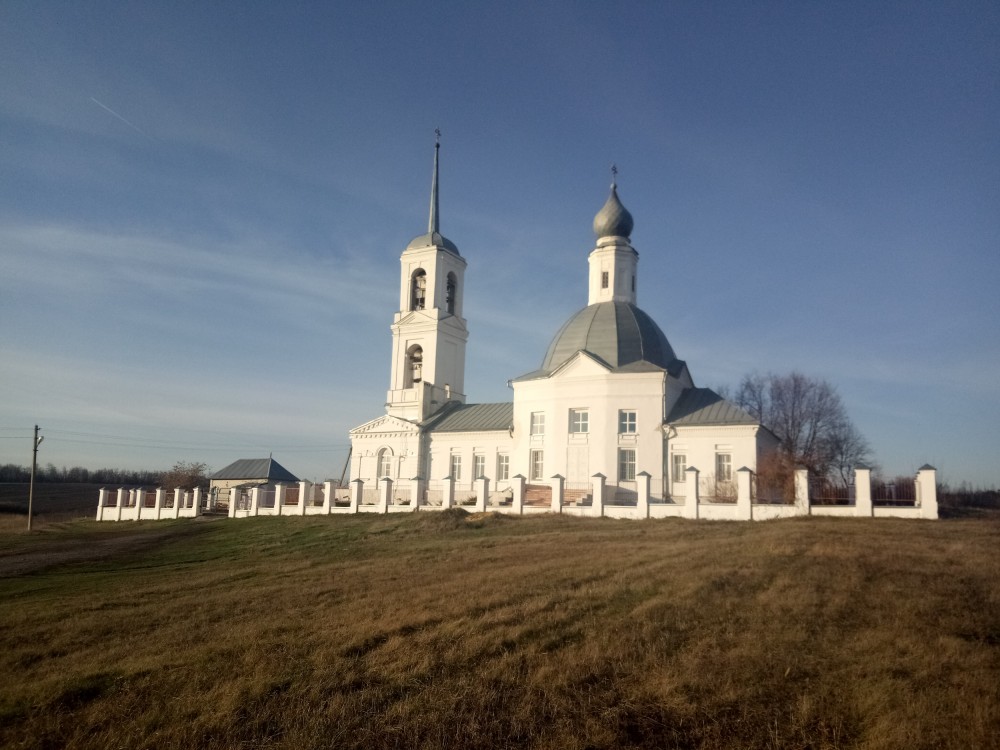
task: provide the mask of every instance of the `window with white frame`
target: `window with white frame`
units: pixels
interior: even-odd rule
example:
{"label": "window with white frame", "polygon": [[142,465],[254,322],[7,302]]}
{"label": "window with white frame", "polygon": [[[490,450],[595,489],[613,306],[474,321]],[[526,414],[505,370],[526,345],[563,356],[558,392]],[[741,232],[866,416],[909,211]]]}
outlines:
{"label": "window with white frame", "polygon": [[462,466],[461,455],[452,453],[450,463],[450,472],[451,478],[455,481],[460,481],[462,477],[461,476]]}
{"label": "window with white frame", "polygon": [[530,435],[534,436],[538,435],[539,436],[545,434],[545,412],[532,412],[530,419]]}
{"label": "window with white frame", "polygon": [[540,481],[544,479],[544,452],[541,450],[532,450],[530,454],[530,477],[532,481]]}
{"label": "window with white frame", "polygon": [[676,483],[686,481],[686,473],[687,467],[686,458],[686,454],[676,453],[672,457],[672,469],[673,481]]}
{"label": "window with white frame", "polygon": [[636,454],[634,449],[619,449],[618,454],[618,478],[620,482],[624,481],[629,482],[635,481]]}
{"label": "window with white frame", "polygon": [[497,458],[497,468],[496,477],[497,481],[504,481],[509,480],[509,455],[505,454],[499,454]]}
{"label": "window with white frame", "polygon": [[473,456],[474,468],[474,479],[479,479],[485,477],[485,455],[480,454],[476,454]]}
{"label": "window with white frame", "polygon": [[391,477],[392,459],[392,454],[390,450],[386,448],[384,448],[379,451],[377,459],[377,478],[380,479],[387,477]]}
{"label": "window with white frame", "polygon": [[572,434],[585,434],[589,432],[589,410],[583,409],[571,409],[569,413],[569,432]]}
{"label": "window with white frame", "polygon": [[635,410],[619,410],[619,434],[633,434],[637,432],[637,414]]}
{"label": "window with white frame", "polygon": [[716,481],[721,482],[731,482],[733,477],[732,474],[732,456],[728,453],[716,453]]}

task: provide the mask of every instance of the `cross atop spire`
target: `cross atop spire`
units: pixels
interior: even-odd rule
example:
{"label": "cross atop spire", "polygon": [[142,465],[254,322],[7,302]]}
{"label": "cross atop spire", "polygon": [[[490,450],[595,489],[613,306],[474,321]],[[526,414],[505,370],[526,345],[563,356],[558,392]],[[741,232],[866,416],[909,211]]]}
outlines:
{"label": "cross atop spire", "polygon": [[616,177],[618,173],[618,169],[616,164],[612,162],[611,169],[612,177],[612,181],[611,185],[612,189],[616,188]]}
{"label": "cross atop spire", "polygon": [[441,132],[439,128],[435,128],[435,134],[436,138],[432,184],[428,229],[428,233],[439,233],[439,216],[438,181],[440,140]]}

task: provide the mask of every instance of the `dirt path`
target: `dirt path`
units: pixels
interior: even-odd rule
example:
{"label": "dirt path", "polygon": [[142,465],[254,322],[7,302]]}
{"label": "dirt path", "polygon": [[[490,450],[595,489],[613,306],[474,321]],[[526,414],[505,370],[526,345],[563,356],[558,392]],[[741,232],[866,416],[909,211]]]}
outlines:
{"label": "dirt path", "polygon": [[40,537],[39,543],[8,550],[0,550],[0,578],[9,578],[33,573],[60,565],[106,559],[161,545],[171,540],[202,533],[205,524],[218,519],[212,518],[199,518],[189,524],[175,525],[156,530],[142,529],[97,539],[86,535],[73,538],[57,537],[47,539]]}

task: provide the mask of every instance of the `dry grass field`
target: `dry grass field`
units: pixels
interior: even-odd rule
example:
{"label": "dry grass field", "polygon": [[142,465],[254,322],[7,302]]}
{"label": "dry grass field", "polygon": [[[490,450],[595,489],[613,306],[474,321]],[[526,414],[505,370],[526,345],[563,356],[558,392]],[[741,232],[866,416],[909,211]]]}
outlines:
{"label": "dry grass field", "polygon": [[937,521],[807,519],[762,523],[585,520],[562,517],[476,517],[453,511],[410,515],[152,522],[102,525],[87,521],[43,523],[35,533],[0,532],[0,745],[9,748],[255,747],[466,748],[982,748],[1000,747],[1000,520],[994,517]]}

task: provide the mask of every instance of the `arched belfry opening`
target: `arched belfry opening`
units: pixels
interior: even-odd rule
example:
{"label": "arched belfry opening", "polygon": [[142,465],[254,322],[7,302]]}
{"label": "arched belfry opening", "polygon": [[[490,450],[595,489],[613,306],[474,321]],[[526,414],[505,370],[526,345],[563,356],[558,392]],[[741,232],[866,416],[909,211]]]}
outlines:
{"label": "arched belfry opening", "polygon": [[446,308],[448,313],[454,315],[456,310],[456,301],[458,290],[457,278],[454,272],[449,272],[447,276],[446,287]]}
{"label": "arched belfry opening", "polygon": [[426,305],[427,277],[426,273],[422,268],[414,271],[411,277],[411,299],[410,310],[413,311],[425,309]]}
{"label": "arched belfry opening", "polygon": [[414,386],[422,381],[423,351],[419,345],[413,345],[407,350],[405,387],[409,388]]}

